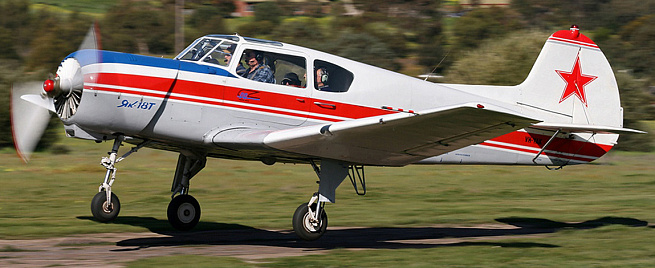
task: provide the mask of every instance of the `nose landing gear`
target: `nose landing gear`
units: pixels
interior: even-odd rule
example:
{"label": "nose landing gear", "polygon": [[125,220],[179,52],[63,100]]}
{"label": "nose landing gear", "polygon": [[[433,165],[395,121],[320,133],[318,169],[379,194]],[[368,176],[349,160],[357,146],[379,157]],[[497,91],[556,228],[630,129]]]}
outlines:
{"label": "nose landing gear", "polygon": [[97,221],[104,222],[109,222],[115,220],[119,213],[121,206],[118,197],[113,193],[111,188],[116,177],[117,168],[114,166],[131,154],[137,151],[141,148],[147,145],[150,141],[145,141],[133,148],[122,156],[118,158],[118,151],[125,138],[123,135],[117,135],[114,141],[112,149],[108,157],[103,157],[101,163],[107,170],[103,183],[99,186],[99,191],[93,198],[91,204],[91,211],[93,216]]}

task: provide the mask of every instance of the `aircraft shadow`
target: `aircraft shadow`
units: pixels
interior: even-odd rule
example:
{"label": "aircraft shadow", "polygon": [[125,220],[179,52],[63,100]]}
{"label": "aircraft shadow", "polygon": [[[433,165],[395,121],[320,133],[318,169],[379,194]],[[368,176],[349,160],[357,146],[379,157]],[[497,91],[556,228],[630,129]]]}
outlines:
{"label": "aircraft shadow", "polygon": [[[141,238],[128,239],[117,242],[117,246],[127,247],[119,250],[138,250],[144,248],[189,245],[257,245],[296,248],[306,248],[310,250],[322,250],[338,248],[377,249],[426,248],[461,246],[491,246],[521,248],[552,248],[560,246],[552,244],[528,242],[513,242],[493,241],[493,237],[531,235],[553,233],[565,228],[588,229],[609,225],[621,225],[637,227],[642,226],[647,226],[648,222],[631,218],[605,217],[580,223],[570,223],[558,222],[546,219],[513,217],[495,219],[499,222],[511,225],[506,228],[490,227],[419,227],[377,228],[328,228],[328,232],[319,240],[310,242],[299,240],[292,231],[270,231],[237,224],[233,224],[206,222],[201,221],[193,232],[181,232],[172,229],[166,220],[161,220],[150,217],[119,217],[113,222],[107,224],[123,224],[144,227],[155,233],[166,235],[165,237]],[[90,217],[77,217],[81,219],[94,220]]]}

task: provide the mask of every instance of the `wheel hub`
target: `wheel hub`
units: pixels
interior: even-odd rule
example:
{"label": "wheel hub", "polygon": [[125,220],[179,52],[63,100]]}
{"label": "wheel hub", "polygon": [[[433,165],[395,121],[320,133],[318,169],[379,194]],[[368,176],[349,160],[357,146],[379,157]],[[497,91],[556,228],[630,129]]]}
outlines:
{"label": "wheel hub", "polygon": [[188,203],[184,203],[179,206],[178,211],[178,217],[180,221],[184,223],[188,223],[192,222],[195,217],[196,212],[194,207],[192,204]]}
{"label": "wheel hub", "polygon": [[108,214],[112,212],[113,210],[113,206],[109,203],[106,201],[104,201],[102,206],[103,212]]}
{"label": "wheel hub", "polygon": [[319,231],[320,229],[320,221],[318,220],[314,220],[311,214],[309,212],[305,214],[303,218],[303,225],[306,230],[314,233]]}

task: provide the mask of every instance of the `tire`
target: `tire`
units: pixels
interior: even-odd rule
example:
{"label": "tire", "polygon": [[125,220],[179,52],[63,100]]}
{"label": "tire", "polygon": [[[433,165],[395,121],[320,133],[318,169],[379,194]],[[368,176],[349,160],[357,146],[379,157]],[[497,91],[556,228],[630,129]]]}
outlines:
{"label": "tire", "polygon": [[108,222],[112,221],[116,219],[120,211],[120,202],[117,196],[112,192],[111,197],[111,206],[106,206],[106,191],[101,191],[94,196],[91,203],[91,211],[93,216],[97,221],[102,222]]}
{"label": "tire", "polygon": [[[309,241],[313,241],[319,239],[326,231],[328,223],[328,218],[325,210],[321,210],[320,221],[319,227],[313,224],[308,220],[311,218],[308,207],[308,203],[304,203],[297,208],[293,216],[293,222],[292,222],[294,231],[298,237],[304,240]],[[312,204],[312,210],[316,209],[317,204]]]}
{"label": "tire", "polygon": [[179,195],[170,202],[167,210],[167,214],[168,220],[172,227],[176,229],[181,231],[185,231],[193,229],[198,223],[200,218],[201,213],[200,206],[197,200],[193,197],[189,195]]}

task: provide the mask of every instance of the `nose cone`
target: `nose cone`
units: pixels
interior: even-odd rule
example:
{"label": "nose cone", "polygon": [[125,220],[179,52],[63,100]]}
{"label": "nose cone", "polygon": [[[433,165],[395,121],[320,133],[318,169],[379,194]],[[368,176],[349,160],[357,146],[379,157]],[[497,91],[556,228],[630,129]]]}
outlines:
{"label": "nose cone", "polygon": [[55,86],[55,82],[53,80],[49,79],[47,80],[45,80],[43,84],[43,89],[46,93],[50,93],[50,92],[54,91]]}

